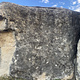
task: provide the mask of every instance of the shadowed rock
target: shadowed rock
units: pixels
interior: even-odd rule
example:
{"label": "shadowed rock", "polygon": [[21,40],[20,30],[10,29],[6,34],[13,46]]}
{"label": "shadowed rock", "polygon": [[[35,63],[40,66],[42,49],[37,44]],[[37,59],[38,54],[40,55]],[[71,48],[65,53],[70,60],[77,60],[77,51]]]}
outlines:
{"label": "shadowed rock", "polygon": [[[75,70],[75,66],[74,59],[76,58],[77,48],[77,44],[80,36],[80,13],[69,10],[62,8],[55,8],[31,7],[21,6],[11,3],[0,3],[0,29],[1,33],[0,34],[0,39],[1,38],[3,38],[3,31],[6,31],[6,33],[11,32],[10,34],[15,33],[11,36],[15,36],[15,37],[8,40],[12,41],[10,40],[13,39],[13,43],[11,44],[14,48],[11,52],[7,52],[6,50],[5,56],[7,57],[7,54],[12,55],[9,57],[12,58],[12,63],[6,65],[10,68],[9,74],[14,77],[19,77],[24,78],[28,80],[53,80],[57,79],[68,80],[75,80],[76,72],[78,76],[78,72],[76,71]],[[2,55],[3,55],[5,50],[3,50],[3,53],[1,50],[0,53]],[[6,37],[5,38],[10,36],[12,35],[6,35],[5,33]],[[6,40],[4,44],[8,43],[7,42]],[[0,46],[1,49],[0,50],[2,49],[2,46]],[[2,42],[1,39],[0,40],[1,41],[0,44]],[[11,59],[9,60],[11,63]],[[4,57],[3,60],[5,60]],[[6,47],[8,48],[7,45]],[[16,42],[16,46],[15,44]],[[9,47],[11,47],[10,45]],[[1,70],[1,66],[0,68]]]}

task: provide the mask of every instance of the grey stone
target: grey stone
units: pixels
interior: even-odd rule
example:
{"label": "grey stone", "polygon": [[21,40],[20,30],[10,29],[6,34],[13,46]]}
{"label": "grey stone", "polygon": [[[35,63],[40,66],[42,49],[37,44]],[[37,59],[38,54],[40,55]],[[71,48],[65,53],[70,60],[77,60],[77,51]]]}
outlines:
{"label": "grey stone", "polygon": [[[10,32],[11,32],[9,36],[13,35],[16,37],[10,37],[10,39],[13,39],[13,43],[11,48],[14,47],[13,52],[7,52],[10,53],[12,61],[9,66],[10,66],[10,72],[9,74],[14,77],[20,77],[29,80],[53,80],[57,79],[66,80],[75,80],[76,75],[75,70],[75,63],[74,61],[76,57],[77,51],[77,44],[80,36],[80,13],[69,10],[62,8],[52,8],[45,7],[47,8],[39,7],[32,7],[22,6],[11,3],[7,3],[3,2],[5,3],[0,3],[0,15],[5,19],[0,20],[1,21],[2,21],[7,25],[0,26],[0,30],[2,34],[3,31]],[[13,31],[15,34],[12,35]],[[4,47],[2,46],[0,46],[0,47]],[[9,62],[11,60],[10,58]],[[8,38],[7,35],[6,37]],[[7,43],[6,41],[5,43]],[[15,44],[16,42],[16,46]],[[13,54],[12,56],[11,54]]]}

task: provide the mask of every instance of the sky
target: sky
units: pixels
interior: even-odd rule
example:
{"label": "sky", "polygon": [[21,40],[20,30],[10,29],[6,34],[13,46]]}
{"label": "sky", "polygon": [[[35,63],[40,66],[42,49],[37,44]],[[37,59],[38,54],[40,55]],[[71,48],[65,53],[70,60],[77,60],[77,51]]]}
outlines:
{"label": "sky", "polygon": [[21,5],[26,6],[34,6],[47,7],[59,7],[68,9],[73,10],[79,12],[80,12],[80,0],[0,0],[0,2],[9,2]]}

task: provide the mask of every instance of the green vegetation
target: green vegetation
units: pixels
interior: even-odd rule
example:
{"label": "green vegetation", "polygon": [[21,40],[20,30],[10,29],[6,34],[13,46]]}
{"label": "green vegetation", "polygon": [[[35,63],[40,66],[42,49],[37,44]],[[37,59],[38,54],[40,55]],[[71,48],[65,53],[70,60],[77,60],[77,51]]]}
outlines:
{"label": "green vegetation", "polygon": [[6,76],[4,77],[0,77],[0,80],[23,80],[25,79],[18,78],[14,78],[10,76]]}
{"label": "green vegetation", "polygon": [[[26,80],[21,78],[16,78],[9,76],[3,76],[5,77],[0,77],[0,80]],[[62,80],[60,79],[54,79],[57,80]]]}

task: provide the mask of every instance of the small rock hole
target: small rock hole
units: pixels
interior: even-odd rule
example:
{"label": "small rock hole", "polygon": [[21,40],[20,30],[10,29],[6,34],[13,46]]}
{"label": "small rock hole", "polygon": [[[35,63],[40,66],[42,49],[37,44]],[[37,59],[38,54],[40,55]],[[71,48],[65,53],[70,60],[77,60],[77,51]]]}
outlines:
{"label": "small rock hole", "polygon": [[6,18],[4,18],[4,17],[0,15],[0,21],[1,21]]}

